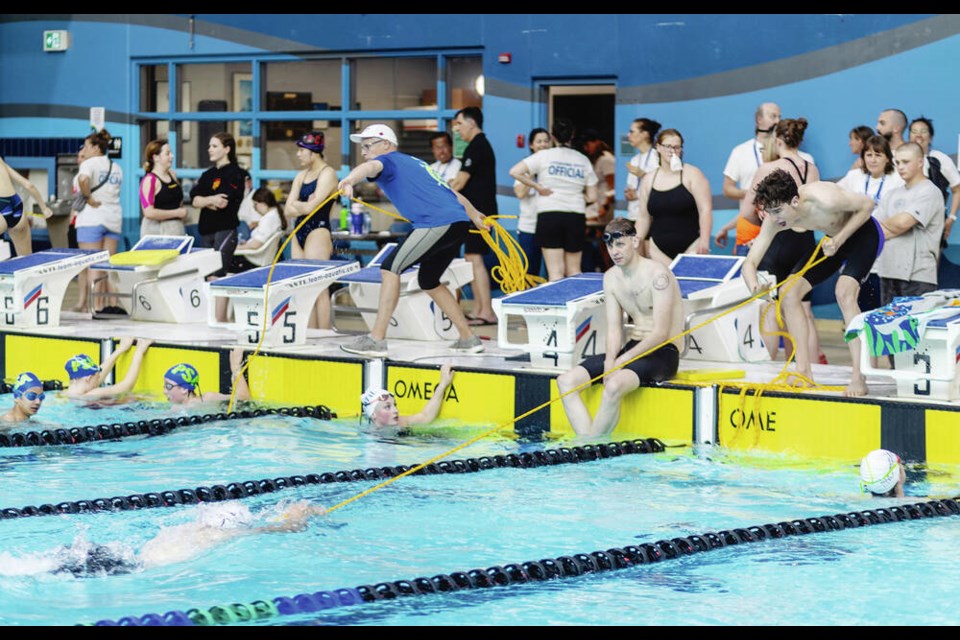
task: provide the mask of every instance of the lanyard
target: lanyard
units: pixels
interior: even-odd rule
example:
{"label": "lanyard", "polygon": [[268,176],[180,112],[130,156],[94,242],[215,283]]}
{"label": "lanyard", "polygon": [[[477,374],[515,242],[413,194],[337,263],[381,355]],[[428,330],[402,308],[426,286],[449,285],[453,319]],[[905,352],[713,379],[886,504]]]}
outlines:
{"label": "lanyard", "polygon": [[[881,192],[884,185],[886,175],[884,175],[880,182],[877,192],[874,194],[873,198],[876,203],[879,203],[880,197]],[[871,176],[868,174],[865,182],[864,193],[869,196],[868,187]]]}
{"label": "lanyard", "polygon": [[758,169],[762,164],[761,160],[757,147],[757,141],[754,141],[753,149]]}

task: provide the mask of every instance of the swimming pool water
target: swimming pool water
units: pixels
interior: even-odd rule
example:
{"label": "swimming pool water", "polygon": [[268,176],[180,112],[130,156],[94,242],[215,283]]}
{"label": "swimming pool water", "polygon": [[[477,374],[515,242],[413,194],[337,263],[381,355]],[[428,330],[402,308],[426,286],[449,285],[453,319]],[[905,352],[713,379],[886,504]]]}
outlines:
{"label": "swimming pool water", "polygon": [[[63,625],[251,601],[583,553],[726,529],[903,504],[924,499],[879,500],[858,494],[855,460],[846,465],[776,455],[735,453],[715,447],[689,447],[589,462],[528,469],[502,468],[475,473],[405,477],[317,520],[304,532],[263,534],[233,539],[191,561],[122,575],[82,578],[39,571],[52,550],[81,538],[133,552],[161,529],[192,520],[196,506],[0,520],[0,625]],[[269,619],[249,624],[456,625],[734,625],[957,624],[954,583],[960,519],[956,515],[740,545],[632,568],[552,581],[398,599]],[[0,449],[0,508],[189,488],[281,476],[417,463],[446,451],[478,433],[477,429],[447,427],[440,438],[427,432],[404,438],[380,438],[359,429],[354,421],[267,417],[182,427],[166,435],[66,446]],[[301,497],[331,507],[376,484],[366,481],[299,487],[243,500],[255,513]],[[578,441],[536,443],[491,436],[453,455],[460,459],[582,443]],[[954,469],[919,477],[909,489],[917,496],[956,496],[959,483]],[[97,411],[104,423],[118,421],[114,407]]]}

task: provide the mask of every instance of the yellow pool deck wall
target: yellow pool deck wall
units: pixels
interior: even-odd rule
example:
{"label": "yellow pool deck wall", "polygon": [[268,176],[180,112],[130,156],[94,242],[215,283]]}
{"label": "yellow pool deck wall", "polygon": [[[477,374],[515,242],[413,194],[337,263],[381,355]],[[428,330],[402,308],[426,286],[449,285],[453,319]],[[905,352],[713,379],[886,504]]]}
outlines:
{"label": "yellow pool deck wall", "polygon": [[[695,385],[670,383],[642,387],[624,401],[618,426],[605,440],[655,437],[669,444],[712,443],[733,449],[754,450],[856,461],[867,451],[881,446],[898,452],[907,459],[942,464],[960,464],[960,405],[916,402],[882,398],[849,398],[808,393],[767,393],[758,398],[712,384]],[[350,357],[323,357],[263,352],[250,360],[247,375],[253,399],[295,406],[324,404],[341,417],[353,417],[359,413],[359,398],[367,383],[381,384],[396,396],[401,413],[416,413],[432,395],[439,374],[438,366],[388,360],[382,361]],[[526,435],[546,431],[559,436],[571,435],[553,375],[519,370],[495,370],[458,365],[452,386],[446,393],[439,417]],[[62,363],[77,353],[87,353],[98,362],[115,347],[115,340],[8,333],[0,333],[4,379],[10,380],[26,369],[45,379],[68,380]],[[162,373],[177,362],[188,362],[199,368],[202,390],[230,393],[229,350],[222,348],[186,346],[157,341],[148,351],[135,390],[162,396]],[[596,411],[602,389],[596,385],[582,392],[589,410]],[[116,380],[125,375],[132,354],[126,353],[117,361]]]}

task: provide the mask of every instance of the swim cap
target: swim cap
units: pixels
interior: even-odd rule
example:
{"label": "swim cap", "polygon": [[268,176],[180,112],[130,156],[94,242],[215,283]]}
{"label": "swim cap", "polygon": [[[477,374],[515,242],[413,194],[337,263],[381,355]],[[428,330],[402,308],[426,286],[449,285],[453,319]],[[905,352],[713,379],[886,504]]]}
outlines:
{"label": "swim cap", "polygon": [[861,461],[860,470],[861,487],[862,491],[882,495],[890,491],[900,479],[900,470],[901,462],[899,456],[885,449],[877,449],[867,454]]}
{"label": "swim cap", "polygon": [[312,131],[303,135],[297,143],[297,146],[307,149],[316,153],[322,153],[325,145],[325,137],[323,131]]}
{"label": "swim cap", "polygon": [[90,356],[86,354],[78,354],[68,360],[65,364],[65,368],[71,380],[86,377],[94,374],[100,371],[100,366],[96,364]]}
{"label": "swim cap", "polygon": [[385,389],[376,387],[370,387],[361,395],[361,409],[363,414],[371,421],[377,405],[382,400],[384,396],[393,396],[390,392]]}
{"label": "swim cap", "polygon": [[226,529],[250,526],[255,519],[251,511],[244,505],[236,501],[199,505],[198,523],[206,527]]}
{"label": "swim cap", "polygon": [[195,367],[186,363],[180,363],[167,370],[164,377],[191,391],[195,391],[199,383],[199,374]]}
{"label": "swim cap", "polygon": [[14,398],[18,398],[28,389],[35,387],[39,387],[43,390],[43,384],[36,375],[31,372],[24,372],[17,377],[12,389]]}

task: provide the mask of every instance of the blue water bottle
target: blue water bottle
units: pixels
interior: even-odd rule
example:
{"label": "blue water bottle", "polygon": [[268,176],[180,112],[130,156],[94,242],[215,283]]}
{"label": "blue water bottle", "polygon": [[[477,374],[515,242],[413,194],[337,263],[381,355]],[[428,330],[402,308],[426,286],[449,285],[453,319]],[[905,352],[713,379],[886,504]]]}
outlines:
{"label": "blue water bottle", "polygon": [[362,205],[358,203],[353,203],[350,216],[350,234],[355,235],[363,235],[363,224],[364,218]]}

